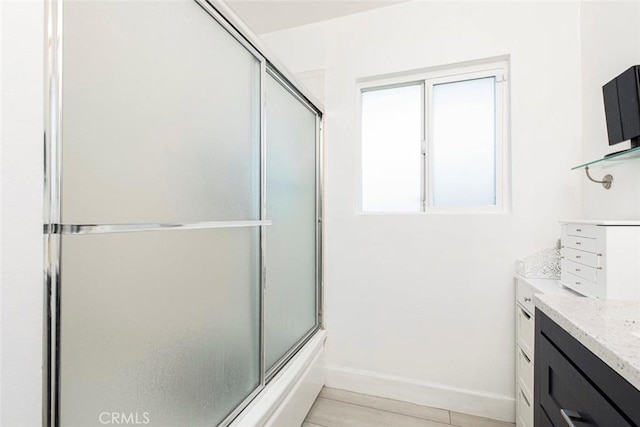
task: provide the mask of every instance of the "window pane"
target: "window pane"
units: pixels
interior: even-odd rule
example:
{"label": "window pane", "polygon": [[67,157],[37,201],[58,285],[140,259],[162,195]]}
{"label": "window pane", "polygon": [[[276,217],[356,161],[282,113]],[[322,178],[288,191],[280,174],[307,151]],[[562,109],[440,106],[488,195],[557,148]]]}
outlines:
{"label": "window pane", "polygon": [[362,92],[362,153],[363,165],[362,208],[365,211],[421,211],[421,126],[422,104],[422,84],[403,87]]}
{"label": "window pane", "polygon": [[433,85],[433,204],[437,206],[496,205],[496,156],[495,107],[495,77]]}

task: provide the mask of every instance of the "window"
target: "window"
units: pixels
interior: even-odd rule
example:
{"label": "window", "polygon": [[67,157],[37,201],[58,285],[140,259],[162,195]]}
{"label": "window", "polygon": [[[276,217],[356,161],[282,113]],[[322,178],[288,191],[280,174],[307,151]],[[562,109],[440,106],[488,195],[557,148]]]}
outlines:
{"label": "window", "polygon": [[360,84],[361,100],[362,208],[365,212],[497,212],[506,210],[507,162],[506,126],[507,98],[506,78],[508,65],[506,60],[477,65],[444,69],[396,78],[371,80]]}

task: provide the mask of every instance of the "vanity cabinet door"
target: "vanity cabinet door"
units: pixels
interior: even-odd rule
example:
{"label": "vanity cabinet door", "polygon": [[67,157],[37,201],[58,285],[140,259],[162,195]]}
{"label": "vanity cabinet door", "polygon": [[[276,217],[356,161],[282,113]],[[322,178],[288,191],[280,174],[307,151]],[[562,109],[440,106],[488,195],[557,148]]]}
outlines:
{"label": "vanity cabinet door", "polygon": [[592,385],[582,373],[572,365],[570,361],[561,353],[543,336],[536,344],[540,349],[541,358],[536,361],[540,368],[540,405],[554,426],[571,426],[572,424],[576,427],[587,426],[610,426],[623,427],[632,426],[620,412],[607,399],[596,387]]}
{"label": "vanity cabinet door", "polygon": [[573,426],[577,427],[584,426],[617,427],[640,426],[640,391],[570,334],[538,309],[535,311],[535,363],[534,410],[536,427],[551,426],[560,427]]}
{"label": "vanity cabinet door", "polygon": [[517,427],[533,427],[533,403],[522,388],[517,387],[516,392],[516,407],[517,411],[516,424]]}

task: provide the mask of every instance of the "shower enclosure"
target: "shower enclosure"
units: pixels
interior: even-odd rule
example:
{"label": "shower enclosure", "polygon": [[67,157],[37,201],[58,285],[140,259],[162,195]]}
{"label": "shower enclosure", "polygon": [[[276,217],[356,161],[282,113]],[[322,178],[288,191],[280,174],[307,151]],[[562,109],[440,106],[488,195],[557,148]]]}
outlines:
{"label": "shower enclosure", "polygon": [[321,327],[321,106],[266,54],[259,43],[222,5],[200,0],[138,1],[48,1],[47,42],[48,87],[45,179],[45,281],[47,308],[45,371],[45,425],[67,427],[138,424],[153,426],[228,426]]}

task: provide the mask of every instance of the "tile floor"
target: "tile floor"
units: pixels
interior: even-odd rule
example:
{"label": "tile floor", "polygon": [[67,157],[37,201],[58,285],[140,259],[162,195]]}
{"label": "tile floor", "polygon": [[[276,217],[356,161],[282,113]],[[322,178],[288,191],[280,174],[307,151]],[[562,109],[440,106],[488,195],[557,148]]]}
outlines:
{"label": "tile floor", "polygon": [[340,390],[324,387],[312,407],[302,427],[437,427],[455,426],[462,427],[512,427],[514,424],[428,407]]}

